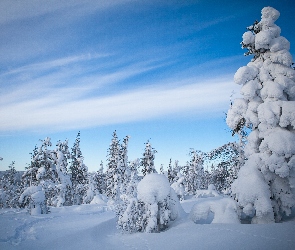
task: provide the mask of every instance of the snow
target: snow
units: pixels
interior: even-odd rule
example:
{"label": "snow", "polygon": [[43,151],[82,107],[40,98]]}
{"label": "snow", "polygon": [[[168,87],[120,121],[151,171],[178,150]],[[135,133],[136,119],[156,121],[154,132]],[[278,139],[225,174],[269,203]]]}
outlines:
{"label": "snow", "polygon": [[263,152],[272,152],[278,155],[279,156],[284,156],[288,158],[295,154],[295,134],[290,131],[286,130],[287,129],[276,127],[278,128],[273,128],[268,134],[262,142],[260,146],[260,151]]}
{"label": "snow", "polygon": [[158,202],[162,202],[170,193],[170,185],[168,180],[166,176],[160,174],[153,173],[146,175],[138,184],[137,188],[138,192],[138,199],[148,204],[153,204]]}
{"label": "snow", "polygon": [[220,223],[239,224],[240,222],[237,213],[238,208],[237,204],[234,200],[230,198],[226,198],[219,196],[216,197],[208,198],[204,201],[200,198],[199,202],[194,205],[190,213],[190,218],[196,223],[201,224]]}
{"label": "snow", "polygon": [[258,69],[256,67],[244,66],[238,69],[234,76],[234,82],[240,85],[242,85],[251,80],[255,79],[258,74]]}
{"label": "snow", "polygon": [[219,223],[211,224],[196,224],[190,219],[188,214],[195,205],[200,206],[202,203],[225,204],[227,200],[220,197],[202,198],[198,199],[194,198],[183,201],[181,204],[186,213],[173,222],[166,231],[159,233],[145,233],[123,234],[116,228],[116,221],[115,214],[106,206],[91,204],[79,205],[67,207],[50,208],[51,213],[34,216],[28,215],[25,209],[0,209],[0,249],[10,250],[25,249],[43,249],[41,250],[54,249],[72,250],[79,249],[118,249],[122,250],[133,249],[208,249],[224,249],[228,250],[235,249],[294,249],[295,241],[294,237],[295,225],[294,216],[292,220],[281,223],[262,225],[236,224],[223,224]]}

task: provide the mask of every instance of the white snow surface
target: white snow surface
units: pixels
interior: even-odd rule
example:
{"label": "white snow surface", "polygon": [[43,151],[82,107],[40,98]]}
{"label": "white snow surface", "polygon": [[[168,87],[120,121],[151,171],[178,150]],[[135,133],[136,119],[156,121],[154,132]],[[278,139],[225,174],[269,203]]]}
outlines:
{"label": "white snow surface", "polygon": [[[227,203],[222,198],[218,197],[206,198],[184,200],[181,204],[186,213],[170,224],[169,228],[165,231],[160,233],[145,233],[123,234],[116,227],[116,220],[114,212],[111,211],[108,206],[93,204],[89,204],[67,207],[66,206],[57,208],[51,207],[51,213],[34,216],[29,215],[25,209],[0,209],[0,249],[28,249],[32,250],[37,249],[47,250],[56,249],[70,250],[81,249],[102,249],[106,250],[111,249],[167,249],[171,250],[175,249],[224,249],[228,250],[235,249],[294,249],[295,241],[294,235],[295,227],[295,222],[294,218],[288,221],[281,223],[262,225],[240,224],[196,224],[189,217],[189,213],[195,204],[199,206],[204,203]],[[213,202],[212,199],[218,199]]]}
{"label": "white snow surface", "polygon": [[219,223],[228,224],[226,223],[233,224],[239,224],[240,222],[237,213],[238,207],[236,201],[230,198],[226,198],[219,196],[215,196],[217,197],[208,198],[204,200],[199,200],[199,202],[194,205],[190,213],[190,217],[195,223],[202,224]]}

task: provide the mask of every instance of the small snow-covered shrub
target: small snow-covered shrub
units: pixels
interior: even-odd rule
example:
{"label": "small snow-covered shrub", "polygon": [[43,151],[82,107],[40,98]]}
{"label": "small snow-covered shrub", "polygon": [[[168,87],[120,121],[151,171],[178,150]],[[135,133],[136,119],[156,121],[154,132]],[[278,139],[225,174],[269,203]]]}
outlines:
{"label": "small snow-covered shrub", "polygon": [[144,217],[143,215],[144,224],[143,222],[145,232],[158,232],[167,228],[169,221],[177,219],[178,213],[178,208],[179,202],[177,196],[172,188],[170,187],[168,179],[163,175],[153,173],[147,175],[139,182],[138,187],[138,200],[144,203]]}
{"label": "small snow-covered shrub", "polygon": [[135,191],[132,195],[125,194],[121,195],[122,204],[117,205],[118,225],[118,228],[125,232],[158,232],[167,228],[169,222],[175,220],[179,215],[181,207],[179,200],[176,194],[169,184],[167,177],[161,174],[152,173],[147,175],[137,184],[137,196]]}
{"label": "small snow-covered shrub", "polygon": [[27,207],[31,215],[43,214],[47,214],[49,211],[48,207],[46,205],[45,195],[43,190],[41,186],[30,186],[25,189],[21,195],[19,199],[19,203],[23,206]]}
{"label": "small snow-covered shrub", "polygon": [[237,212],[238,208],[237,204],[234,200],[230,198],[225,198],[220,196],[218,197],[214,197],[210,198],[202,199],[192,207],[190,214],[190,218],[196,223],[201,224],[219,223],[234,224],[238,224],[240,223]]}

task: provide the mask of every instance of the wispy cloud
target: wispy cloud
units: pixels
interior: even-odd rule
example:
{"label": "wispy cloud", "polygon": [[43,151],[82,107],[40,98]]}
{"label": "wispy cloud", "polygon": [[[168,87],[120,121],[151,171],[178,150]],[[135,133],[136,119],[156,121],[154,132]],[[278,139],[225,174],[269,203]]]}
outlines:
{"label": "wispy cloud", "polygon": [[14,21],[41,16],[48,14],[51,14],[55,12],[66,11],[71,12],[72,16],[82,15],[86,15],[94,11],[101,10],[108,8],[128,2],[132,0],[122,0],[102,1],[82,0],[84,1],[76,0],[52,0],[48,1],[30,0],[15,1],[7,0],[2,0],[0,3],[0,24],[7,23]]}
{"label": "wispy cloud", "polygon": [[211,115],[217,112],[221,113],[228,105],[229,97],[233,87],[230,79],[212,79],[205,82],[198,82],[194,79],[185,79],[179,83],[175,82],[167,85],[156,84],[152,86],[135,89],[117,94],[78,99],[74,98],[80,90],[72,88],[72,92],[66,94],[67,90],[62,90],[56,89],[56,94],[51,94],[40,98],[36,97],[29,100],[13,103],[2,106],[0,113],[1,120],[0,127],[0,131],[29,130],[62,130],[81,129],[87,127],[93,127],[101,125],[114,124],[151,119],[163,116],[188,114],[201,115]]}

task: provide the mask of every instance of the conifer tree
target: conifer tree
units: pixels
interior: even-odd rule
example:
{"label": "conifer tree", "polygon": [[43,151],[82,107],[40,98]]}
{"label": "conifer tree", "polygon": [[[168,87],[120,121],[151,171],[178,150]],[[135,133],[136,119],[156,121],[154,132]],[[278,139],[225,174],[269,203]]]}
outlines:
{"label": "conifer tree", "polygon": [[281,30],[274,22],[279,18],[280,13],[272,7],[264,7],[262,11],[261,21],[249,26],[247,32],[243,34],[242,47],[248,50],[247,55],[253,55],[253,59],[246,66],[239,68],[234,77],[235,83],[242,85],[241,92],[243,98],[236,99],[227,114],[227,124],[234,132],[238,132],[245,126],[252,130],[248,137],[248,141],[245,147],[245,155],[247,159],[239,172],[238,177],[233,183],[231,188],[234,196],[242,208],[244,213],[250,216],[254,212],[252,223],[269,223],[275,221],[280,221],[283,215],[290,215],[291,209],[295,204],[295,199],[293,191],[295,167],[295,90],[295,72],[292,66],[292,57],[289,51],[290,43],[285,37],[280,36]]}
{"label": "conifer tree", "polygon": [[4,174],[0,180],[0,188],[1,192],[0,197],[0,208],[3,207],[17,208],[18,206],[18,200],[22,189],[19,177],[18,176],[17,172],[14,166],[15,162],[13,161],[8,167],[9,169],[4,172]]}
{"label": "conifer tree", "polygon": [[70,175],[69,176],[67,167],[68,165],[68,161],[70,158],[70,154],[68,144],[68,140],[63,141],[65,142],[58,141],[56,145],[57,148],[54,152],[54,157],[56,168],[57,176],[56,193],[54,198],[53,199],[53,204],[58,207],[65,205],[69,206],[70,205],[72,204],[71,196],[71,192],[72,186]]}
{"label": "conifer tree", "polygon": [[157,172],[154,165],[155,153],[157,153],[157,151],[153,148],[152,147],[149,141],[149,139],[145,144],[145,150],[143,154],[143,157],[141,158],[140,165],[142,168],[142,172],[144,176],[147,174],[153,173],[157,173]]}
{"label": "conifer tree", "polygon": [[103,171],[104,167],[103,166],[103,162],[101,161],[100,165],[100,169],[96,172],[94,176],[95,188],[96,192],[98,192],[100,194],[105,194],[106,190],[105,175]]}
{"label": "conifer tree", "polygon": [[84,159],[80,148],[80,132],[78,132],[76,139],[73,146],[71,150],[71,163],[70,168],[71,172],[72,194],[72,204],[74,205],[78,205],[82,204],[84,195],[85,195],[86,189],[85,185],[86,185],[88,181],[87,179],[88,169],[86,165],[83,162]]}
{"label": "conifer tree", "polygon": [[106,194],[108,198],[116,202],[119,198],[120,192],[120,184],[121,180],[120,175],[121,173],[119,169],[120,161],[120,146],[116,131],[114,131],[113,134],[110,146],[108,150],[107,161],[108,161],[107,165],[106,178]]}

